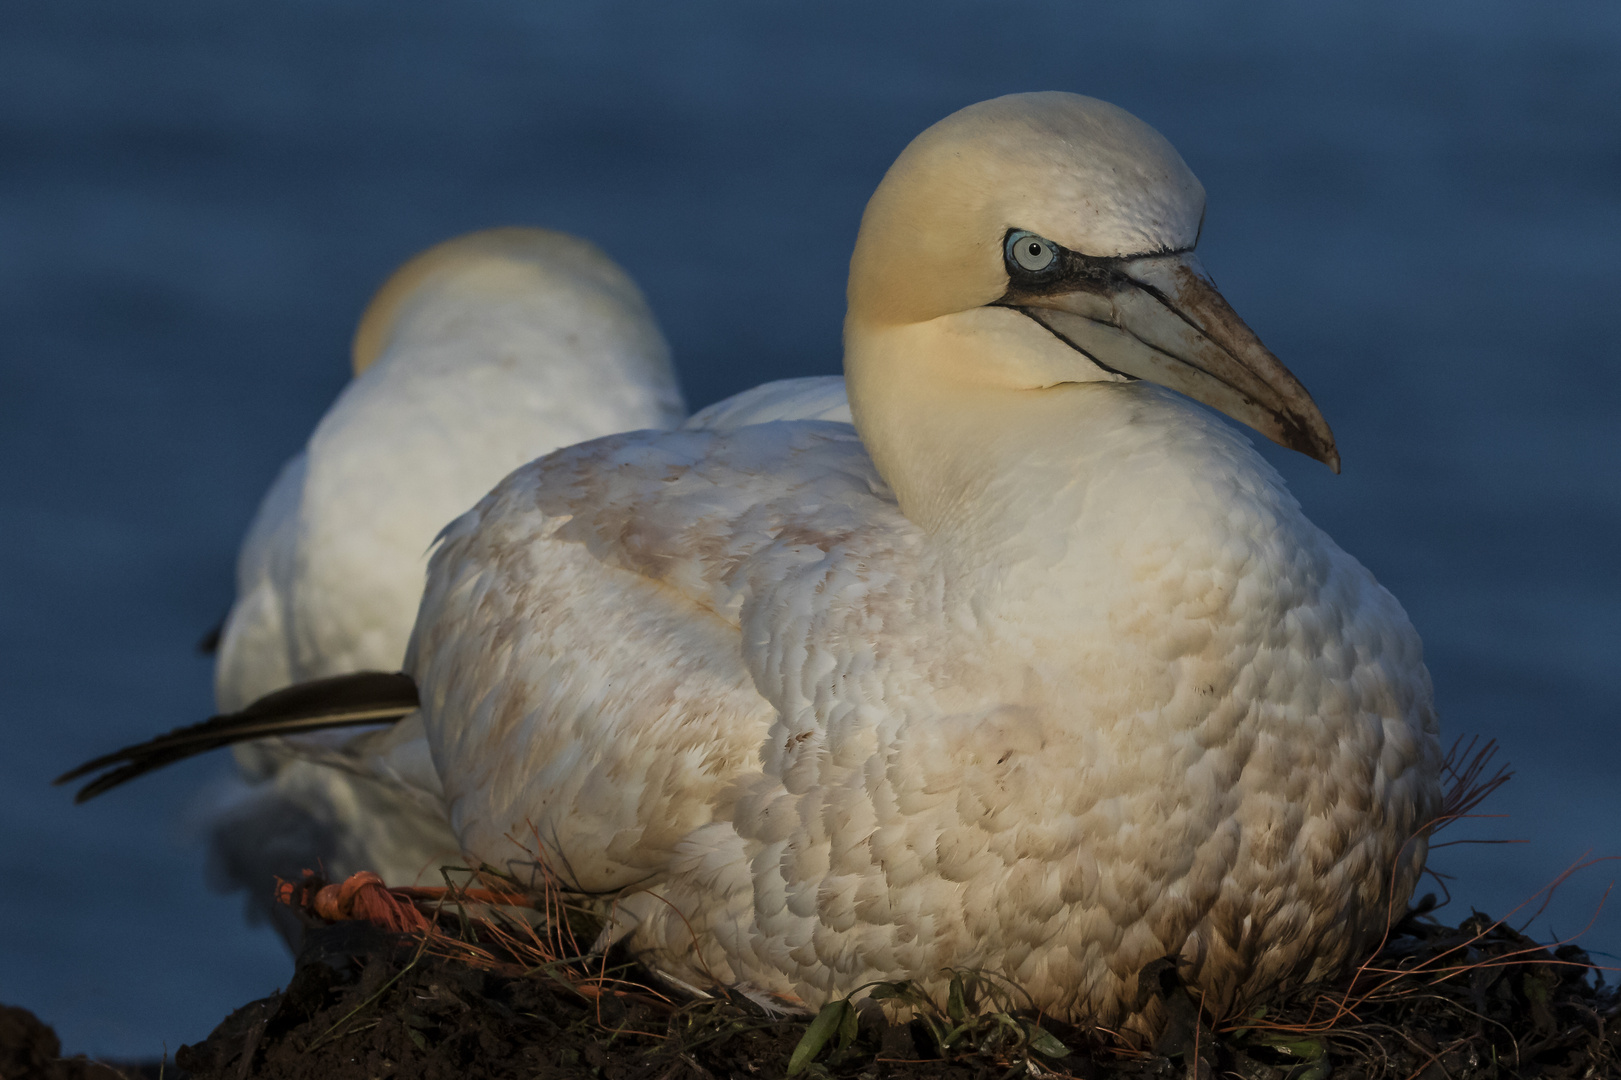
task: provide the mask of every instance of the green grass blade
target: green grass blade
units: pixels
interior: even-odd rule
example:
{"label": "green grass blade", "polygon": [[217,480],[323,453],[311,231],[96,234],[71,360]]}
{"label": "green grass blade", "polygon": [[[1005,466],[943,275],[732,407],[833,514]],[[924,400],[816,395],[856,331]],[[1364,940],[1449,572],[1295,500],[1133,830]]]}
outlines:
{"label": "green grass blade", "polygon": [[1035,1024],[1030,1024],[1027,1034],[1029,1045],[1031,1049],[1048,1057],[1056,1059],[1066,1057],[1070,1052],[1069,1048],[1054,1035]]}
{"label": "green grass blade", "polygon": [[842,1027],[846,1011],[855,1012],[847,999],[839,999],[828,1003],[821,1009],[792,1053],[787,1070],[787,1076],[793,1076],[804,1070],[833,1036]]}

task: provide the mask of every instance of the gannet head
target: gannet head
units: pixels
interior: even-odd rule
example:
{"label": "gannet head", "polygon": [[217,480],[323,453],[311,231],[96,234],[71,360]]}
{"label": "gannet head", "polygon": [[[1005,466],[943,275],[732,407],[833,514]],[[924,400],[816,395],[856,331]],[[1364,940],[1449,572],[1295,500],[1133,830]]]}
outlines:
{"label": "gannet head", "polygon": [[[1274,441],[1340,469],[1332,433],[1307,391],[1231,309],[1193,255],[1204,213],[1204,190],[1172,146],[1152,128],[1118,107],[1085,96],[1053,92],[1011,95],[964,108],[929,128],[904,149],[866,207],[851,264],[846,327],[846,371],[858,426],[866,419],[865,396],[880,397],[899,380],[923,378],[956,381],[966,388],[1036,390],[1068,383],[1141,379],[1172,388],[1247,424]],[[925,371],[893,364],[895,332],[926,325],[933,328]]]}
{"label": "gannet head", "polygon": [[[399,267],[374,294],[358,325],[351,347],[352,371],[358,377],[415,323],[460,310],[490,319],[504,300],[518,306],[561,298],[583,321],[591,317],[637,339],[630,352],[648,357],[662,376],[668,378],[668,349],[640,290],[620,267],[593,244],[569,234],[533,227],[501,227],[465,234],[430,247]],[[566,330],[564,323],[548,311],[540,316]]]}

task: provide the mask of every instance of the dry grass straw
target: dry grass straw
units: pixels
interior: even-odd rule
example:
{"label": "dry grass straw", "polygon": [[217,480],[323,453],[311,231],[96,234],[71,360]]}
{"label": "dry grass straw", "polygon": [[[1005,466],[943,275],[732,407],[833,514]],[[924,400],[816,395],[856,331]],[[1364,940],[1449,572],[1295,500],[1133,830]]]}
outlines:
{"label": "dry grass straw", "polygon": [[525,848],[532,861],[532,874],[526,883],[487,867],[476,870],[444,868],[444,888],[396,890],[433,912],[432,923],[423,933],[429,953],[502,975],[543,976],[569,991],[596,1003],[598,1023],[616,1034],[637,1034],[656,1039],[665,1038],[662,1032],[638,1030],[610,1023],[602,1014],[602,1003],[610,998],[623,1005],[637,1004],[653,1014],[668,1016],[681,1008],[676,1001],[641,980],[625,977],[636,970],[631,965],[611,963],[607,951],[593,952],[590,946],[601,926],[595,912],[570,899],[578,894],[566,889],[537,841],[533,849]]}
{"label": "dry grass straw", "polygon": [[[1426,1072],[1455,1047],[1422,1045],[1378,1018],[1401,1008],[1428,1003],[1470,1012],[1482,1027],[1497,1025],[1519,1051],[1514,1035],[1465,999],[1481,997],[1480,983],[1505,969],[1521,969],[1528,981],[1524,985],[1556,986],[1562,977],[1584,980],[1591,975],[1603,985],[1603,973],[1618,969],[1594,964],[1574,943],[1591,928],[1604,907],[1614,883],[1607,886],[1586,925],[1577,933],[1550,944],[1536,943],[1523,932],[1545,910],[1557,890],[1578,873],[1618,857],[1582,857],[1499,920],[1476,914],[1452,932],[1434,923],[1437,940],[1432,948],[1391,949],[1393,933],[1402,927],[1423,932],[1416,923],[1437,905],[1428,895],[1409,913],[1399,913],[1392,895],[1386,932],[1369,956],[1344,980],[1297,994],[1274,1011],[1258,1010],[1246,1017],[1228,1016],[1211,1025],[1215,1032],[1249,1038],[1304,1058],[1323,1051],[1328,1036],[1347,1048],[1361,1048],[1361,1059],[1376,1066],[1390,1057],[1379,1034],[1401,1037],[1419,1051],[1422,1063],[1412,1076]],[[1491,768],[1498,750],[1495,740],[1456,741],[1442,767],[1447,786],[1441,814],[1418,834],[1432,836],[1461,820],[1501,816],[1475,814],[1480,804],[1513,776],[1506,764]],[[1521,841],[1465,839],[1450,843],[1515,843]],[[1427,871],[1450,900],[1442,874]],[[1508,924],[1534,905],[1516,929]],[[1604,1020],[1596,1017],[1601,1037]],[[1376,1067],[1370,1075],[1387,1075]],[[1431,850],[1450,845],[1431,843]]]}
{"label": "dry grass straw", "polygon": [[300,883],[279,882],[278,895],[282,902],[328,921],[359,918],[418,941],[413,964],[424,955],[457,962],[503,976],[540,976],[577,995],[597,1003],[597,1018],[606,1031],[664,1039],[663,1033],[613,1026],[602,1015],[601,1004],[609,999],[668,1016],[681,1006],[644,981],[625,977],[636,970],[632,965],[611,963],[606,951],[594,954],[588,946],[600,928],[595,913],[570,898],[579,894],[565,888],[538,841],[533,848],[523,846],[533,863],[529,880],[523,881],[492,868],[441,867],[444,886],[387,887],[373,874],[363,872],[333,885],[308,870]]}

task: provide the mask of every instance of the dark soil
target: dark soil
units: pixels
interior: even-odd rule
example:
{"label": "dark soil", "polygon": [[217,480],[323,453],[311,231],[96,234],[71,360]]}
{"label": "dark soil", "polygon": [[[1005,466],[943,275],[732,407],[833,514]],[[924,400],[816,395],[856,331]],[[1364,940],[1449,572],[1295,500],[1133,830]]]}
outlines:
{"label": "dark soil", "polygon": [[[1043,1020],[1042,1028],[1063,1043],[1037,1053],[1013,1016],[974,1025],[944,1052],[924,1021],[891,1027],[876,1009],[850,1015],[843,1040],[832,1036],[800,1076],[978,1078],[1052,1074],[1089,1078],[1241,1077],[1247,1080],[1553,1078],[1621,1077],[1621,1000],[1577,948],[1546,949],[1478,914],[1457,929],[1420,917],[1403,922],[1369,971],[1351,983],[1302,991],[1241,1022],[1209,1023],[1165,964],[1158,975],[1173,1023],[1153,1051],[1130,1051],[1095,1034]],[[387,933],[360,922],[313,929],[288,989],[235,1011],[204,1043],[181,1048],[175,1062],[194,1078],[448,1079],[461,1077],[674,1080],[679,1077],[782,1077],[811,1021],[768,1016],[749,1003],[721,1000],[670,1004],[627,968],[613,984],[579,982],[580,969],[523,970],[509,963],[477,967],[424,950],[422,937]],[[1347,1003],[1353,1010],[1326,1023]]]}
{"label": "dark soil", "polygon": [[60,1042],[54,1030],[26,1009],[0,1004],[0,1080],[127,1080],[156,1074],[155,1068],[149,1073],[145,1066],[115,1066],[87,1059],[82,1055],[63,1058]]}

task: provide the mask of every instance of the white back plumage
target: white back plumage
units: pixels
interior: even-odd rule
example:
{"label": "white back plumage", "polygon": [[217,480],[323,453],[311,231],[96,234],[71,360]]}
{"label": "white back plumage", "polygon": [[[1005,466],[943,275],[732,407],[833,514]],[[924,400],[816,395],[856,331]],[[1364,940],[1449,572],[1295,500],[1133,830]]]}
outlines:
{"label": "white back plumage", "polygon": [[244,541],[238,568],[238,598],[224,626],[216,675],[217,705],[226,712],[289,683],[357,670],[391,670],[401,661],[421,591],[428,549],[437,532],[519,464],[563,446],[617,431],[675,426],[685,415],[663,339],[638,289],[620,269],[586,241],[545,230],[513,228],[476,233],[438,245],[407,263],[380,289],[357,334],[357,374],[318,424],[305,450],[289,461],[267,495]]}
{"label": "white back plumage", "polygon": [[[1165,140],[1119,109],[1073,95],[1021,95],[962,110],[908,147],[868,206],[852,266],[845,366],[855,424],[793,421],[614,436],[566,449],[519,469],[449,530],[434,557],[408,664],[423,691],[423,721],[455,835],[473,857],[522,872],[538,860],[600,902],[616,935],[672,981],[699,988],[721,983],[808,1009],[878,979],[910,979],[942,991],[949,968],[979,968],[1014,978],[1046,1012],[1151,1030],[1158,1004],[1136,1005],[1137,972],[1169,954],[1215,1012],[1345,966],[1402,910],[1425,857],[1424,827],[1439,809],[1437,726],[1419,641],[1397,602],[1304,516],[1273,470],[1229,427],[1151,380],[1203,395],[1287,444],[1336,463],[1331,436],[1305,391],[1226,306],[1192,258],[1204,194]],[[1013,239],[1038,232],[1030,274],[1013,265]],[[1036,257],[1062,249],[1059,280]]]}
{"label": "white back plumage", "polygon": [[[584,240],[541,229],[509,228],[470,234],[436,246],[408,262],[380,289],[361,322],[354,344],[355,377],[317,426],[306,447],[283,468],[250,527],[239,557],[237,598],[224,627],[216,671],[217,706],[227,712],[281,686],[349,671],[399,669],[421,594],[429,549],[437,532],[516,466],[564,445],[622,430],[673,427],[685,414],[662,336],[638,289],[617,265]],[[438,781],[409,721],[394,731],[355,738],[274,740],[238,751],[248,782],[225,797],[215,831],[217,867],[256,898],[268,894],[272,873],[289,874],[321,862],[330,874],[371,868],[392,881],[412,881],[459,854],[434,798]],[[367,774],[400,781],[379,784]]]}

